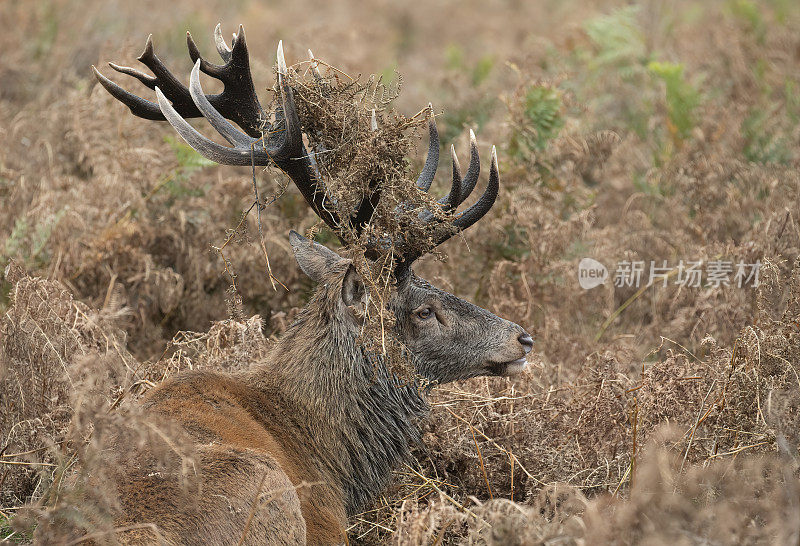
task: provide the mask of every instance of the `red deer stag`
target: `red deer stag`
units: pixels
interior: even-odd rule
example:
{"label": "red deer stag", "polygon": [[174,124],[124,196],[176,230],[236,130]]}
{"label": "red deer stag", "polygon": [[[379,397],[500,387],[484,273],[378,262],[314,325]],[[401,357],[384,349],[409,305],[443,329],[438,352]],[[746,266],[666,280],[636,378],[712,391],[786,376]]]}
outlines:
{"label": "red deer stag", "polygon": [[[421,388],[402,382],[359,342],[360,318],[368,293],[350,260],[291,231],[289,239],[300,268],[319,285],[310,302],[263,361],[253,363],[248,371],[232,374],[203,371],[184,371],[150,391],[143,403],[147,411],[181,424],[196,444],[201,471],[201,493],[191,503],[179,502],[178,486],[141,467],[128,469],[119,488],[122,510],[118,525],[153,522],[168,543],[236,544],[242,537],[254,544],[327,544],[344,542],[347,519],[364,508],[387,485],[392,469],[408,455],[410,444],[419,438],[419,422],[429,410]],[[187,35],[190,56],[195,63],[188,88],[181,84],[154,53],[150,39],[140,60],[154,75],[110,64],[115,70],[134,77],[156,92],[157,104],[131,94],[96,71],[99,82],[138,117],[168,121],[195,150],[217,163],[232,165],[277,165],[292,179],[315,213],[336,232],[345,220],[359,234],[369,219],[374,202],[366,198],[350,218],[342,219],[326,203],[325,185],[305,146],[281,45],[278,49],[278,87],[281,98],[271,125],[260,105],[253,86],[244,32],[241,26],[229,48],[216,27],[216,46],[225,64],[215,66],[201,57],[191,37]],[[523,328],[441,290],[414,275],[410,265],[422,254],[400,236],[394,238],[396,283],[390,305],[396,317],[396,334],[419,375],[438,383],[485,375],[508,376],[522,372],[534,341]],[[493,149],[487,190],[475,203],[442,228],[435,245],[472,225],[487,213],[497,197],[499,178],[497,160]],[[479,177],[478,145],[472,138],[469,168],[463,178],[454,155],[452,189],[439,205],[452,212],[470,195]],[[430,187],[438,164],[439,146],[435,123],[431,115],[429,151],[416,185],[426,192]],[[223,146],[201,135],[184,119],[203,116],[232,146]],[[224,83],[223,92],[206,96],[198,80],[200,71]],[[153,536],[140,531],[120,534],[124,542],[152,541]],[[254,498],[271,491],[270,501],[253,514]],[[428,213],[423,221],[446,223]]]}

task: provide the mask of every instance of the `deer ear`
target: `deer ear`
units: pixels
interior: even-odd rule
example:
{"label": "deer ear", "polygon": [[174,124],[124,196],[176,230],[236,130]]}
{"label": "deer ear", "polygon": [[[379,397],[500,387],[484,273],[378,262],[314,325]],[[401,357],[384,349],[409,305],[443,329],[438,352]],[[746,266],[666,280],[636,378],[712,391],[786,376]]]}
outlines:
{"label": "deer ear", "polygon": [[342,299],[345,304],[359,314],[363,315],[366,310],[367,300],[367,293],[362,279],[360,275],[352,264],[350,264],[343,278],[342,293]]}
{"label": "deer ear", "polygon": [[316,282],[321,283],[332,267],[343,259],[336,253],[322,245],[309,240],[293,230],[290,231],[289,240],[296,259],[303,272]]}

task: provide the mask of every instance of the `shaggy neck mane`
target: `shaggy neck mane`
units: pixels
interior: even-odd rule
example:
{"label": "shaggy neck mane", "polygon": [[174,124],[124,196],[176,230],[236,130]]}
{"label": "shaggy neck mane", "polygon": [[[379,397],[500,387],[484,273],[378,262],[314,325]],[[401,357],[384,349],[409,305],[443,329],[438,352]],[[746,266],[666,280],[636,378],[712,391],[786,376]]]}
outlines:
{"label": "shaggy neck mane", "polygon": [[428,406],[416,384],[403,384],[388,370],[382,357],[368,354],[358,342],[359,326],[341,300],[341,281],[323,285],[277,344],[268,359],[250,372],[256,387],[275,392],[270,386],[278,384],[287,402],[297,413],[301,436],[310,445],[315,464],[325,479],[338,484],[345,493],[345,506],[349,516],[359,512],[385,488],[394,468],[409,455],[410,444],[419,440],[420,432],[419,421],[427,412]]}

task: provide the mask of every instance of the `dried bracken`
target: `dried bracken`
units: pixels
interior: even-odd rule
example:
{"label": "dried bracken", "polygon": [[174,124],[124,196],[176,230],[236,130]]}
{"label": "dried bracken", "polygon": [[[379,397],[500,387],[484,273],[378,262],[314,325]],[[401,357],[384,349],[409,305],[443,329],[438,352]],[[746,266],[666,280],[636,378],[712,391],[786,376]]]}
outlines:
{"label": "dried bracken", "polygon": [[[440,286],[525,326],[536,338],[534,370],[518,380],[480,379],[435,390],[424,442],[382,500],[352,522],[350,541],[368,544],[644,543],[796,543],[800,404],[800,265],[800,168],[797,52],[800,44],[798,9],[785,3],[732,2],[721,6],[687,1],[668,7],[650,1],[618,9],[616,3],[570,4],[557,16],[543,13],[537,3],[515,3],[513,12],[478,2],[465,3],[463,24],[450,25],[451,7],[435,4],[424,10],[386,5],[387,17],[374,17],[354,1],[312,8],[322,22],[295,32],[308,4],[264,11],[224,7],[227,20],[248,20],[251,45],[267,48],[279,28],[292,47],[311,42],[328,94],[322,92],[307,60],[289,68],[300,112],[311,137],[333,152],[319,157],[342,205],[352,202],[368,172],[391,184],[414,178],[424,162],[424,104],[432,99],[443,144],[466,150],[468,125],[474,124],[483,143],[496,142],[504,181],[493,212],[469,232],[438,248],[446,263],[419,262],[417,270]],[[212,8],[191,2],[145,10],[90,0],[80,9],[57,2],[34,11],[12,2],[0,5],[0,14],[16,23],[0,36],[0,127],[0,262],[13,264],[0,282],[0,538],[56,541],[88,534],[109,542],[107,511],[116,494],[103,484],[115,461],[100,456],[120,433],[156,445],[160,463],[191,491],[191,454],[165,429],[140,431],[135,400],[151,386],[184,368],[241,369],[262,355],[307,298],[309,285],[299,275],[285,238],[291,227],[330,238],[279,170],[255,171],[262,202],[281,196],[261,211],[261,235],[254,214],[242,215],[254,203],[250,167],[218,169],[200,161],[175,140],[172,155],[163,153],[171,127],[157,128],[126,115],[87,74],[91,62],[128,55],[135,45],[112,50],[102,43],[119,30],[118,17],[130,19],[130,45],[149,27],[171,68],[189,75],[183,44],[160,42],[191,22],[199,30],[213,27]],[[646,288],[650,261],[761,263],[759,285],[679,286],[675,276]],[[670,116],[666,83],[647,68],[649,60],[678,60],[702,99],[690,113],[695,125],[683,137]],[[605,285],[583,291],[575,280],[577,262],[591,256],[610,269]],[[615,265],[624,260],[647,264],[641,286],[614,285]],[[395,57],[408,83],[390,108],[398,87],[387,84]],[[270,60],[252,69],[260,89],[273,78]],[[273,274],[288,288],[273,290],[261,250],[262,234]],[[435,179],[431,195],[445,195],[451,177]],[[481,69],[488,42],[493,46],[488,78]],[[386,68],[384,80],[354,76]],[[347,74],[325,66],[323,59],[343,64]],[[388,160],[376,166],[369,159],[378,152]]]}

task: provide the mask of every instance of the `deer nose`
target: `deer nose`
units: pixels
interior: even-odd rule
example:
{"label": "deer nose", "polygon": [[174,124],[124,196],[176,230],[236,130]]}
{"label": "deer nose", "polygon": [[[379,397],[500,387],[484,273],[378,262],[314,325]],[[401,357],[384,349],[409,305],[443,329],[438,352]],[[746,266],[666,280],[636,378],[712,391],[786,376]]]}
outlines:
{"label": "deer nose", "polygon": [[532,350],[534,341],[530,335],[526,332],[522,332],[518,337],[518,341],[523,345],[526,354]]}

